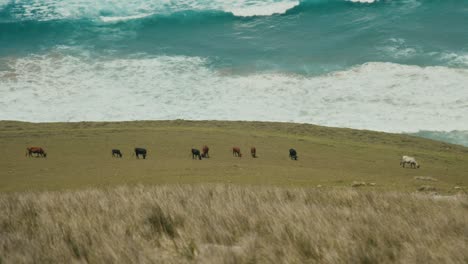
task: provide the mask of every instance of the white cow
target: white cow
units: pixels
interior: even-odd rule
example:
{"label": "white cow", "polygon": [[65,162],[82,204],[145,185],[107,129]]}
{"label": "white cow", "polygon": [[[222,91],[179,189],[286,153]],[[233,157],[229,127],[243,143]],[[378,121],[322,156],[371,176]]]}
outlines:
{"label": "white cow", "polygon": [[400,162],[400,165],[403,167],[405,167],[406,164],[410,164],[411,168],[419,168],[420,166],[414,157],[406,156],[402,156],[402,158]]}

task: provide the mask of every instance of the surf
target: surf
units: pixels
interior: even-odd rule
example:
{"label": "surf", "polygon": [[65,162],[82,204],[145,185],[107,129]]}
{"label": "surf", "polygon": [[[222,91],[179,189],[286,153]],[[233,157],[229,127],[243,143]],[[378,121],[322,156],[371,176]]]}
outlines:
{"label": "surf", "polygon": [[[209,68],[209,59],[198,57],[170,56],[100,59],[53,54],[12,59],[7,63],[9,70],[0,72],[0,87],[8,87],[0,92],[0,119],[8,119],[39,122],[56,121],[104,121],[190,119],[283,121],[394,132],[416,132],[420,130],[468,130],[468,117],[466,113],[468,98],[464,84],[468,83],[468,70],[443,67],[425,67],[373,62],[354,67],[350,69],[314,77],[305,77],[300,75],[256,73],[240,75],[219,71]],[[203,104],[203,111],[195,111]]]}
{"label": "surf", "polygon": [[[202,119],[288,121],[396,132],[467,130],[467,121],[463,114],[467,110],[468,92],[466,87],[468,72],[468,30],[465,25],[466,10],[459,1],[430,1],[408,0],[395,1],[321,0],[214,1],[196,0],[177,2],[139,0],[129,2],[103,1],[98,2],[45,0],[0,1],[0,118],[42,122],[49,121],[97,121],[155,119]],[[52,104],[50,110],[28,105],[29,100]],[[198,108],[200,103],[208,106],[208,111],[199,112],[188,110]],[[126,107],[114,108],[112,100]]]}
{"label": "surf", "polygon": [[245,17],[268,16],[285,14],[292,10],[298,11],[299,10],[307,11],[308,8],[335,7],[343,6],[350,7],[357,5],[379,4],[380,1],[374,0],[257,0],[236,0],[232,1],[218,0],[192,0],[181,2],[143,0],[127,2],[98,0],[94,1],[87,0],[83,1],[69,1],[65,2],[57,0],[21,0],[17,1],[6,1],[0,2],[0,18],[20,21],[31,20],[39,21],[62,20],[78,20],[82,19],[99,20],[99,18],[128,17],[143,17],[150,14],[166,16],[182,12],[191,11],[199,12],[212,11],[229,13],[237,17]]}

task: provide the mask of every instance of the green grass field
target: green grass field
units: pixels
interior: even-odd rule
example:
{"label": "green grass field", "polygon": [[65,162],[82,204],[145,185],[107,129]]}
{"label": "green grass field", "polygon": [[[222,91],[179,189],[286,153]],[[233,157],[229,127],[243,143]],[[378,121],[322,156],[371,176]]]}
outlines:
{"label": "green grass field", "polygon": [[[287,123],[199,121],[177,121],[106,122],[56,123],[43,123],[39,124],[5,121],[0,122],[0,191],[5,192],[33,190],[56,190],[136,184],[232,183],[253,185],[298,186],[349,187],[354,180],[377,184],[364,189],[415,191],[422,185],[433,185],[440,193],[453,193],[455,185],[464,188],[468,185],[468,148],[405,135]],[[421,165],[421,169],[403,169],[398,165],[401,155],[415,156]],[[211,158],[202,160],[192,160],[190,152],[192,147],[200,149],[205,143],[210,147]],[[27,158],[25,154],[27,146],[43,146],[48,154],[47,158]],[[134,147],[145,147],[148,151],[148,159],[138,160],[131,156]],[[288,148],[294,148],[298,151],[299,161],[293,161],[288,158]],[[110,157],[112,147],[123,150],[124,157],[120,159]],[[244,154],[242,158],[232,157],[232,146],[239,146]],[[251,146],[256,146],[258,158],[252,159],[249,152]],[[438,181],[427,181],[415,180],[417,176],[432,177]]]}

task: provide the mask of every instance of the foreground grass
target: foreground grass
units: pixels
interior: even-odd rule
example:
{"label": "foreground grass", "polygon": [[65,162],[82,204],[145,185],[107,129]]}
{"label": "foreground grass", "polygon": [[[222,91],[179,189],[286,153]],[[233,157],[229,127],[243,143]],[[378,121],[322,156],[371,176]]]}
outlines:
{"label": "foreground grass", "polygon": [[[415,191],[423,185],[429,185],[439,193],[456,193],[455,186],[466,190],[468,183],[468,148],[406,135],[288,123],[201,121],[177,121],[53,123],[29,123],[0,121],[0,192],[9,192],[33,190],[56,190],[137,184],[226,183],[285,186],[327,186],[349,187],[354,181],[376,183],[373,189],[383,191],[393,190],[402,191]],[[210,146],[211,158],[200,161],[191,159],[190,152],[191,147],[201,148],[205,143]],[[398,163],[402,155],[416,156],[422,167],[418,170],[401,168]],[[26,146],[43,146],[49,154],[46,159],[25,157]],[[130,155],[134,147],[146,147],[148,151],[148,160],[137,160]],[[111,148],[120,148],[125,156],[121,159],[111,158]],[[231,151],[232,146],[240,146],[245,157],[234,158]],[[298,150],[299,161],[291,161],[288,157],[289,147]],[[259,158],[255,159],[249,157],[248,152],[251,146],[256,146]],[[427,181],[417,179],[433,179]]]}
{"label": "foreground grass", "polygon": [[147,187],[140,186],[60,192],[40,192],[0,194],[0,263],[68,263],[72,262],[109,263],[349,263],[468,263],[468,198],[464,195],[445,197],[416,194],[364,192],[354,189],[319,189],[233,186],[229,185],[207,185],[181,186],[170,185]]}

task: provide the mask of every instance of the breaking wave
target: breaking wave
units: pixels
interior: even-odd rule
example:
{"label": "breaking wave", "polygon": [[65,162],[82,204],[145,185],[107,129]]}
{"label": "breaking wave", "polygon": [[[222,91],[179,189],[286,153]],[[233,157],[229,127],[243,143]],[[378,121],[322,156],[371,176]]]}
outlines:
{"label": "breaking wave", "polygon": [[204,119],[288,121],[396,132],[441,131],[437,134],[421,133],[435,137],[451,137],[465,144],[459,134],[445,135],[443,131],[468,131],[468,46],[467,8],[462,0],[433,1],[413,0],[153,0],[118,1],[114,0],[0,0],[0,118],[38,122],[51,121],[170,119]]}
{"label": "breaking wave", "polygon": [[9,119],[40,122],[53,121],[88,121],[174,119],[258,120],[271,121],[286,121],[396,132],[406,132],[422,130],[468,130],[468,93],[465,85],[468,81],[468,70],[442,67],[430,67],[408,66],[390,63],[369,63],[346,70],[320,76],[311,77],[289,74],[255,74],[241,75],[209,69],[209,60],[199,57],[169,56],[117,59],[102,58],[98,60],[55,53],[46,55],[4,60],[4,71],[0,72],[0,87],[9,87],[0,91],[0,119]]}

